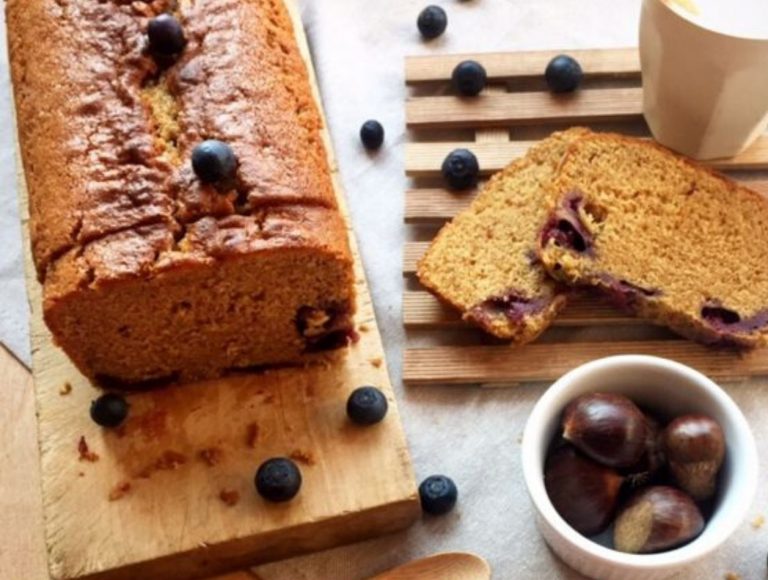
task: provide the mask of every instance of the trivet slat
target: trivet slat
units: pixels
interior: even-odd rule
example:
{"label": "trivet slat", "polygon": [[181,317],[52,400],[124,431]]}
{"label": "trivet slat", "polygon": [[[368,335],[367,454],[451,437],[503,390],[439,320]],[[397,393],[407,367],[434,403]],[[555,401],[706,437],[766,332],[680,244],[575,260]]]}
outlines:
{"label": "trivet slat", "polygon": [[[474,328],[463,321],[459,313],[451,307],[440,302],[436,297],[425,291],[406,291],[404,295],[403,306],[404,323],[406,327],[417,329],[463,328],[469,329]],[[595,325],[608,326],[645,324],[642,320],[623,314],[612,306],[593,297],[579,297],[571,298],[567,307],[554,322],[554,326],[562,326],[566,327]]]}
{"label": "trivet slat", "polygon": [[[489,79],[522,78],[532,78],[541,77],[547,63],[561,51],[533,51],[514,54],[506,53],[494,53],[430,56],[418,56],[406,58],[405,78],[407,83],[442,81],[450,77],[454,67],[463,60],[477,60],[483,63]],[[583,50],[569,51],[569,54],[578,59],[587,77],[639,77],[640,73],[639,53],[636,48],[609,50]]]}
{"label": "trivet slat", "polygon": [[[471,142],[452,141],[446,142],[406,143],[406,175],[413,177],[428,177],[439,176],[441,164],[448,153],[457,148],[469,148],[477,156],[482,174],[486,175],[494,173],[505,167],[512,160],[525,154],[536,141]],[[738,170],[768,169],[768,136],[762,136],[747,150],[732,158],[711,161],[707,164],[717,169]]]}
{"label": "trivet slat", "polygon": [[[637,49],[607,50],[563,51],[420,56],[406,58],[406,84],[419,86],[406,103],[406,122],[413,138],[405,150],[405,172],[415,183],[406,193],[404,222],[418,226],[418,241],[408,241],[404,247],[403,272],[407,277],[402,316],[407,329],[419,332],[420,344],[433,344],[429,348],[406,349],[403,379],[408,384],[515,384],[528,381],[549,381],[583,362],[606,355],[636,352],[678,359],[716,377],[727,378],[768,374],[768,349],[743,354],[732,351],[715,351],[676,337],[670,333],[654,334],[648,323],[632,318],[593,298],[576,297],[552,325],[559,327],[526,347],[498,346],[460,318],[459,313],[416,285],[412,276],[429,243],[424,236],[444,223],[469,206],[479,190],[453,192],[441,187],[440,168],[446,155],[455,148],[469,148],[478,157],[483,180],[524,154],[536,141],[530,140],[567,126],[586,125],[595,128],[650,137],[642,121],[642,93]],[[709,162],[716,169],[731,171],[748,186],[768,196],[768,180],[756,170],[768,170],[768,134],[759,138],[749,149],[733,158]],[[543,72],[550,58],[565,51],[579,60],[587,79],[581,89],[567,96],[544,92]],[[459,98],[449,87],[454,66],[465,59],[478,60],[486,69],[490,83],[477,98]],[[446,346],[449,340],[468,346]]]}
{"label": "trivet slat", "polygon": [[501,346],[444,346],[422,349],[406,349],[404,357],[404,380],[408,385],[450,384],[514,383],[536,381],[551,381],[578,365],[601,357],[622,354],[639,354],[663,356],[691,366],[712,377],[729,379],[768,374],[768,349],[760,349],[746,353],[736,353],[729,350],[709,348],[686,340],[660,340],[656,341],[574,343],[533,343],[521,347]]}
{"label": "trivet slat", "polygon": [[440,96],[411,98],[406,103],[406,122],[409,128],[444,128],[530,125],[544,123],[570,122],[574,124],[596,122],[640,120],[642,113],[642,92],[640,88],[620,88],[616,89],[592,89],[564,95],[557,95],[547,92],[536,92],[488,94],[469,99],[452,96]]}
{"label": "trivet slat", "polygon": [[[428,224],[439,225],[453,217],[458,213],[468,207],[476,195],[477,191],[469,191],[457,193],[446,189],[436,188],[424,188],[422,189],[411,189],[406,192],[405,203],[405,222],[411,224]],[[764,195],[768,196],[768,180],[742,180],[743,184]]]}
{"label": "trivet slat", "polygon": [[457,194],[444,189],[415,189],[406,191],[405,202],[405,223],[441,223],[468,207],[475,195],[475,192],[464,192]]}
{"label": "trivet slat", "polygon": [[404,260],[403,269],[405,274],[408,275],[413,274],[416,270],[417,264],[418,262],[424,254],[429,245],[429,242],[406,242],[404,252]]}

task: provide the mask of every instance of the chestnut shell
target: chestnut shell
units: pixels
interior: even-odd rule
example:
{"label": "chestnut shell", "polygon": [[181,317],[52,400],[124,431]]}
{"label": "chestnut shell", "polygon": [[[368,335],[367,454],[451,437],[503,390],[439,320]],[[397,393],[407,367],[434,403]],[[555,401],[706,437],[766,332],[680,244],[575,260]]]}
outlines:
{"label": "chestnut shell", "polygon": [[614,470],[598,463],[580,453],[571,445],[565,445],[552,452],[545,465],[544,481],[546,490],[550,500],[561,517],[579,533],[589,536],[603,531],[609,524],[616,508],[623,477]]}
{"label": "chestnut shell", "polygon": [[672,421],[664,430],[662,436],[664,450],[668,460],[669,469],[678,486],[688,493],[698,502],[714,497],[716,491],[717,475],[723,463],[725,454],[725,438],[720,425],[710,417],[692,414],[679,417]]}
{"label": "chestnut shell", "polygon": [[614,547],[619,551],[631,553],[648,553],[671,549],[692,540],[702,532],[705,526],[704,518],[692,498],[683,492],[670,486],[653,486],[637,491],[621,510],[615,522],[614,531]]}
{"label": "chestnut shell", "polygon": [[576,398],[566,408],[563,415],[563,437],[589,457],[607,466],[618,468],[628,468],[638,463],[646,450],[648,438],[648,422],[642,411],[627,397],[614,393],[589,393]]}

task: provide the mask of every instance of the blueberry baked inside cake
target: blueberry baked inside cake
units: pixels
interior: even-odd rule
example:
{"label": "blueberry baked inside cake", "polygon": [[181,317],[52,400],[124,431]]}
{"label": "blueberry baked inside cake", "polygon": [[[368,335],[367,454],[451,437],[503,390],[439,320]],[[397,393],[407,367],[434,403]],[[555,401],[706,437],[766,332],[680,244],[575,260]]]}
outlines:
{"label": "blueberry baked inside cake", "polygon": [[285,6],[278,0],[113,1],[89,0],[7,0],[7,22],[20,145],[29,195],[31,241],[35,266],[43,288],[43,314],[55,340],[89,379],[128,385],[156,380],[188,380],[218,376],[233,368],[304,361],[308,352],[342,347],[353,339],[354,287],[353,263],[323,139],[322,118],[314,98],[308,73]]}
{"label": "blueberry baked inside cake", "polygon": [[768,344],[768,249],[765,238],[768,227],[768,202],[759,194],[648,141],[607,134],[596,134],[572,143],[551,186],[552,202],[549,218],[542,229],[540,255],[544,267],[555,278],[570,284],[594,287],[631,312],[700,342],[751,347]]}

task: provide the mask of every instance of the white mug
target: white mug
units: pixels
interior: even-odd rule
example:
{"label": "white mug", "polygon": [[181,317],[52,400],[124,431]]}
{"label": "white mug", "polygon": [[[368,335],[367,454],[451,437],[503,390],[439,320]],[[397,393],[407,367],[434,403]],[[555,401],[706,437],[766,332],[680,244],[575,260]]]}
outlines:
{"label": "white mug", "polygon": [[[643,85],[644,114],[654,138],[665,146],[698,159],[709,159],[734,156],[744,150],[765,130],[768,123],[768,31],[763,39],[755,32],[749,31],[754,37],[740,36],[744,30],[721,32],[716,19],[709,20],[686,14],[685,9],[670,6],[675,0],[643,0],[640,27],[640,51]],[[693,6],[689,1],[676,0],[681,6]],[[719,1],[737,11],[732,2]],[[726,29],[732,19],[722,19]]]}

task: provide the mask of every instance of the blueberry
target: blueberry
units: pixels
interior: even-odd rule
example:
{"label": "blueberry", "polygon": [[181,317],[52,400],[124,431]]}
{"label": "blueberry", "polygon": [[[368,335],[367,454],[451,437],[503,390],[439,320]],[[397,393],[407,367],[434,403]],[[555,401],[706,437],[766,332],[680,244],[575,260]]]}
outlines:
{"label": "blueberry", "polygon": [[459,63],[454,69],[452,75],[452,82],[454,87],[461,95],[468,96],[476,96],[482,91],[486,84],[487,78],[487,74],[485,69],[480,63],[471,60],[467,60]]}
{"label": "blueberry", "polygon": [[279,457],[270,459],[261,464],[257,471],[255,478],[255,485],[258,492],[264,499],[273,502],[283,502],[288,501],[295,497],[299,491],[302,483],[301,471],[291,459]]}
{"label": "blueberry", "polygon": [[170,14],[164,13],[150,20],[147,31],[149,40],[149,45],[150,51],[158,55],[165,56],[171,56],[179,54],[184,48],[186,41],[183,29],[178,20]]}
{"label": "blueberry", "polygon": [[235,155],[230,146],[223,142],[216,140],[206,140],[195,147],[192,153],[192,164],[194,171],[201,181],[208,183],[219,183],[228,181],[234,178],[237,166],[237,160]]}
{"label": "blueberry", "polygon": [[558,93],[574,91],[580,84],[583,76],[583,72],[578,62],[573,58],[567,55],[558,55],[552,59],[546,67],[545,78],[548,86],[551,91]]}
{"label": "blueberry", "polygon": [[442,174],[448,185],[451,189],[460,190],[471,188],[477,184],[479,172],[479,164],[475,155],[470,151],[466,149],[455,149],[444,160],[442,166]]}
{"label": "blueberry", "polygon": [[380,390],[375,387],[369,386],[364,386],[356,389],[349,397],[347,403],[347,413],[350,419],[355,423],[361,425],[371,425],[380,422],[385,416],[388,410],[388,403],[386,397]]}
{"label": "blueberry", "polygon": [[361,140],[365,148],[369,150],[376,150],[382,146],[384,139],[384,128],[377,120],[368,120],[361,126],[360,135]]}
{"label": "blueberry", "polygon": [[458,494],[457,488],[453,480],[446,476],[440,475],[434,475],[425,479],[419,487],[419,493],[422,510],[430,514],[437,515],[441,515],[451,511],[457,502]]}
{"label": "blueberry", "polygon": [[129,405],[125,398],[117,394],[107,393],[92,401],[90,409],[90,415],[93,421],[99,425],[104,427],[113,428],[119,426],[127,417],[129,410]]}
{"label": "blueberry", "polygon": [[444,9],[438,6],[430,5],[425,8],[418,16],[417,25],[422,36],[427,39],[433,39],[443,34],[447,26],[447,15]]}

